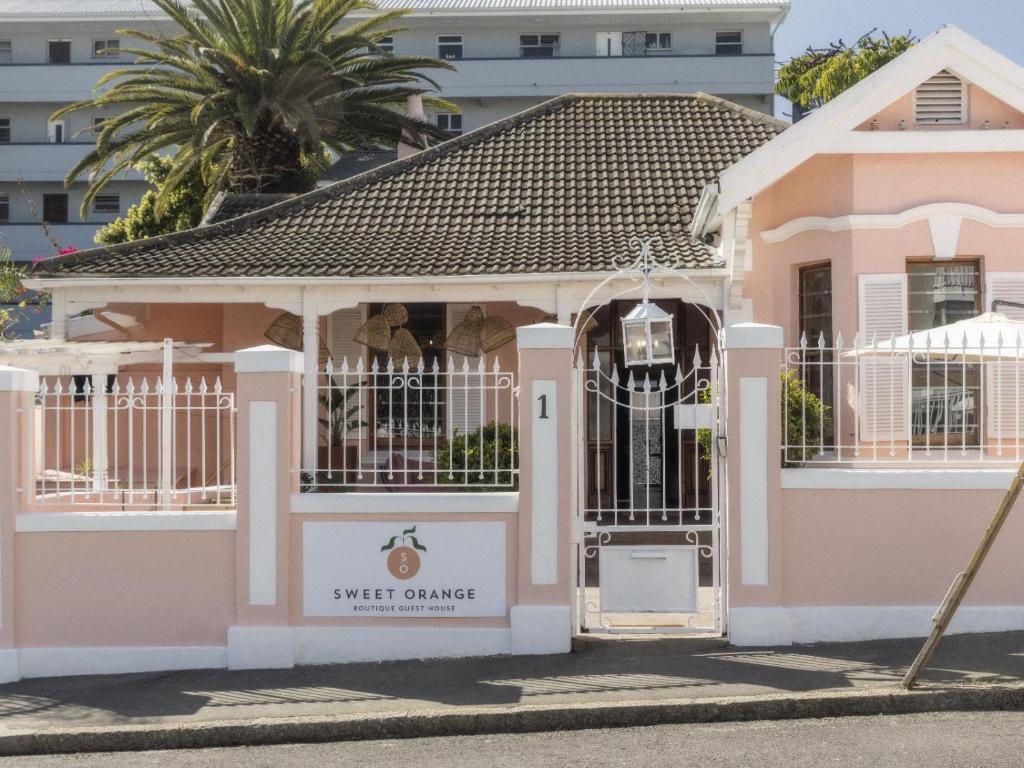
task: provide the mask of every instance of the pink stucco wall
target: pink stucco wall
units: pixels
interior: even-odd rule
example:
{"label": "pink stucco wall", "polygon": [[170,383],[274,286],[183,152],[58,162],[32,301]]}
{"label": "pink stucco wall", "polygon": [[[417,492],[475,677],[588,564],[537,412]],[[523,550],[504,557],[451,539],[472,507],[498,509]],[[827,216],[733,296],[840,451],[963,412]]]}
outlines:
{"label": "pink stucco wall", "polygon": [[[934,252],[927,221],[920,221],[899,229],[866,229],[831,233],[819,231],[802,232],[780,243],[768,243],[758,234],[804,216],[836,217],[851,214],[891,214],[929,203],[952,202],[974,204],[1000,213],[1020,212],[1018,185],[1024,174],[1024,153],[961,153],[948,155],[912,154],[882,155],[826,155],[812,158],[754,198],[751,226],[754,251],[753,272],[745,277],[744,295],[753,301],[754,321],[782,325],[789,345],[797,341],[798,268],[828,260],[832,263],[834,328],[849,342],[857,330],[857,275],[866,273],[905,272],[908,259],[930,258]],[[1024,229],[996,229],[964,219],[956,255],[981,259],[982,279],[986,271],[1012,271],[1024,268],[1020,256],[1024,242]]]}
{"label": "pink stucco wall", "polygon": [[19,647],[190,646],[224,646],[228,627],[235,623],[235,535],[233,531],[143,532],[16,533],[15,640]]}
{"label": "pink stucco wall", "polygon": [[[827,490],[783,489],[780,512],[785,548],[785,560],[781,574],[784,606],[857,605],[938,605],[955,575],[966,566],[1004,493],[996,490],[929,491],[923,490]],[[1011,516],[969,594],[966,605],[1024,605],[1024,581],[1020,577],[1020,544],[1024,539],[1024,515]]]}

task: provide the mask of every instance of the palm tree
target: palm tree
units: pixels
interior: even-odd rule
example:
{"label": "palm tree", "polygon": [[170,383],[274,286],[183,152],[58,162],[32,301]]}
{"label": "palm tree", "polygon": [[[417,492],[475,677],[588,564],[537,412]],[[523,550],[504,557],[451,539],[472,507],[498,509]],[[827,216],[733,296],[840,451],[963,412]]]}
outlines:
{"label": "palm tree", "polygon": [[[138,62],[105,75],[96,86],[112,85],[94,97],[57,110],[54,119],[81,110],[118,105],[125,111],[102,122],[95,147],[65,177],[68,185],[87,173],[90,185],[82,204],[83,217],[96,195],[110,179],[156,153],[173,153],[173,166],[157,200],[158,214],[177,185],[196,167],[201,170],[210,197],[219,190],[242,192],[304,192],[312,188],[328,149],[340,154],[371,145],[393,145],[403,136],[445,138],[445,132],[422,119],[403,114],[407,97],[437,85],[419,70],[452,67],[434,58],[391,55],[380,47],[381,40],[401,30],[390,25],[406,12],[399,11],[349,18],[354,13],[375,10],[371,0],[190,0],[192,11],[177,0],[153,0],[182,30],[173,38],[130,29],[120,33],[150,44],[152,49],[122,48]],[[434,97],[424,101],[449,110],[453,106]]]}

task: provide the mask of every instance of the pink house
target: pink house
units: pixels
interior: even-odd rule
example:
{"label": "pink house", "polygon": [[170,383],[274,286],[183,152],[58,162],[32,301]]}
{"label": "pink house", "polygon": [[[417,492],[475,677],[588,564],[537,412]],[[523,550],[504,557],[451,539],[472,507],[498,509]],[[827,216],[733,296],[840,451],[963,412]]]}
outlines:
{"label": "pink house", "polygon": [[[192,231],[45,261],[28,283],[54,297],[51,340],[0,345],[0,426],[12,437],[0,447],[0,677],[196,667],[262,667],[422,656],[566,652],[577,632],[723,633],[740,645],[924,635],[950,580],[962,568],[1024,452],[1021,338],[1024,222],[1015,183],[1024,169],[1024,70],[954,27],[944,29],[793,127],[708,95],[570,95],[336,185]],[[1024,587],[1015,568],[1024,522],[1012,520],[952,628],[958,632],[1024,628]]]}

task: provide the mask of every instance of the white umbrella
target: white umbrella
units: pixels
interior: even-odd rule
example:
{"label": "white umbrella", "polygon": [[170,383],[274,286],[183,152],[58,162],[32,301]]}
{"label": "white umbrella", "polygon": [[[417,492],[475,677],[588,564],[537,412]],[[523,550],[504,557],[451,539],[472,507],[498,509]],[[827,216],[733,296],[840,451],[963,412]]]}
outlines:
{"label": "white umbrella", "polygon": [[888,356],[912,354],[916,356],[931,357],[949,360],[997,360],[1002,359],[1017,360],[1024,359],[1024,321],[1014,320],[1001,313],[989,311],[978,316],[928,330],[916,332],[874,343],[846,352],[843,356]]}

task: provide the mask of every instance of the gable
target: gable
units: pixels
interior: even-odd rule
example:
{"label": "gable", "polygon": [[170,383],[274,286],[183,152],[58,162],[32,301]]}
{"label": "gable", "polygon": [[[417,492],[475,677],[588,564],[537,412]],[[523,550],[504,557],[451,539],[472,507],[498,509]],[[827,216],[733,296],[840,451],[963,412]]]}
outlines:
{"label": "gable", "polygon": [[[942,70],[952,72],[983,92],[982,101],[1003,103],[1003,111],[1024,112],[1024,68],[954,26],[948,26],[935,33],[816,111],[779,137],[734,165],[722,174],[716,212],[723,213],[734,209],[815,155],[853,152],[887,154],[903,152],[1006,151],[1024,151],[1024,121],[1018,126],[996,131],[973,131],[968,140],[962,140],[955,126],[907,135],[897,131],[870,131],[871,121],[888,107],[912,94],[917,87]],[[870,130],[857,130],[867,124]]]}
{"label": "gable", "polygon": [[[1000,129],[1024,129],[1024,111],[1012,107],[983,88],[944,70],[881,109],[871,118],[857,126],[856,131],[939,130],[964,129],[978,130],[987,128]],[[962,120],[939,120],[919,119],[927,112],[954,104],[955,100],[949,100],[950,90],[939,90],[951,82],[950,78],[956,78],[961,84]]]}

